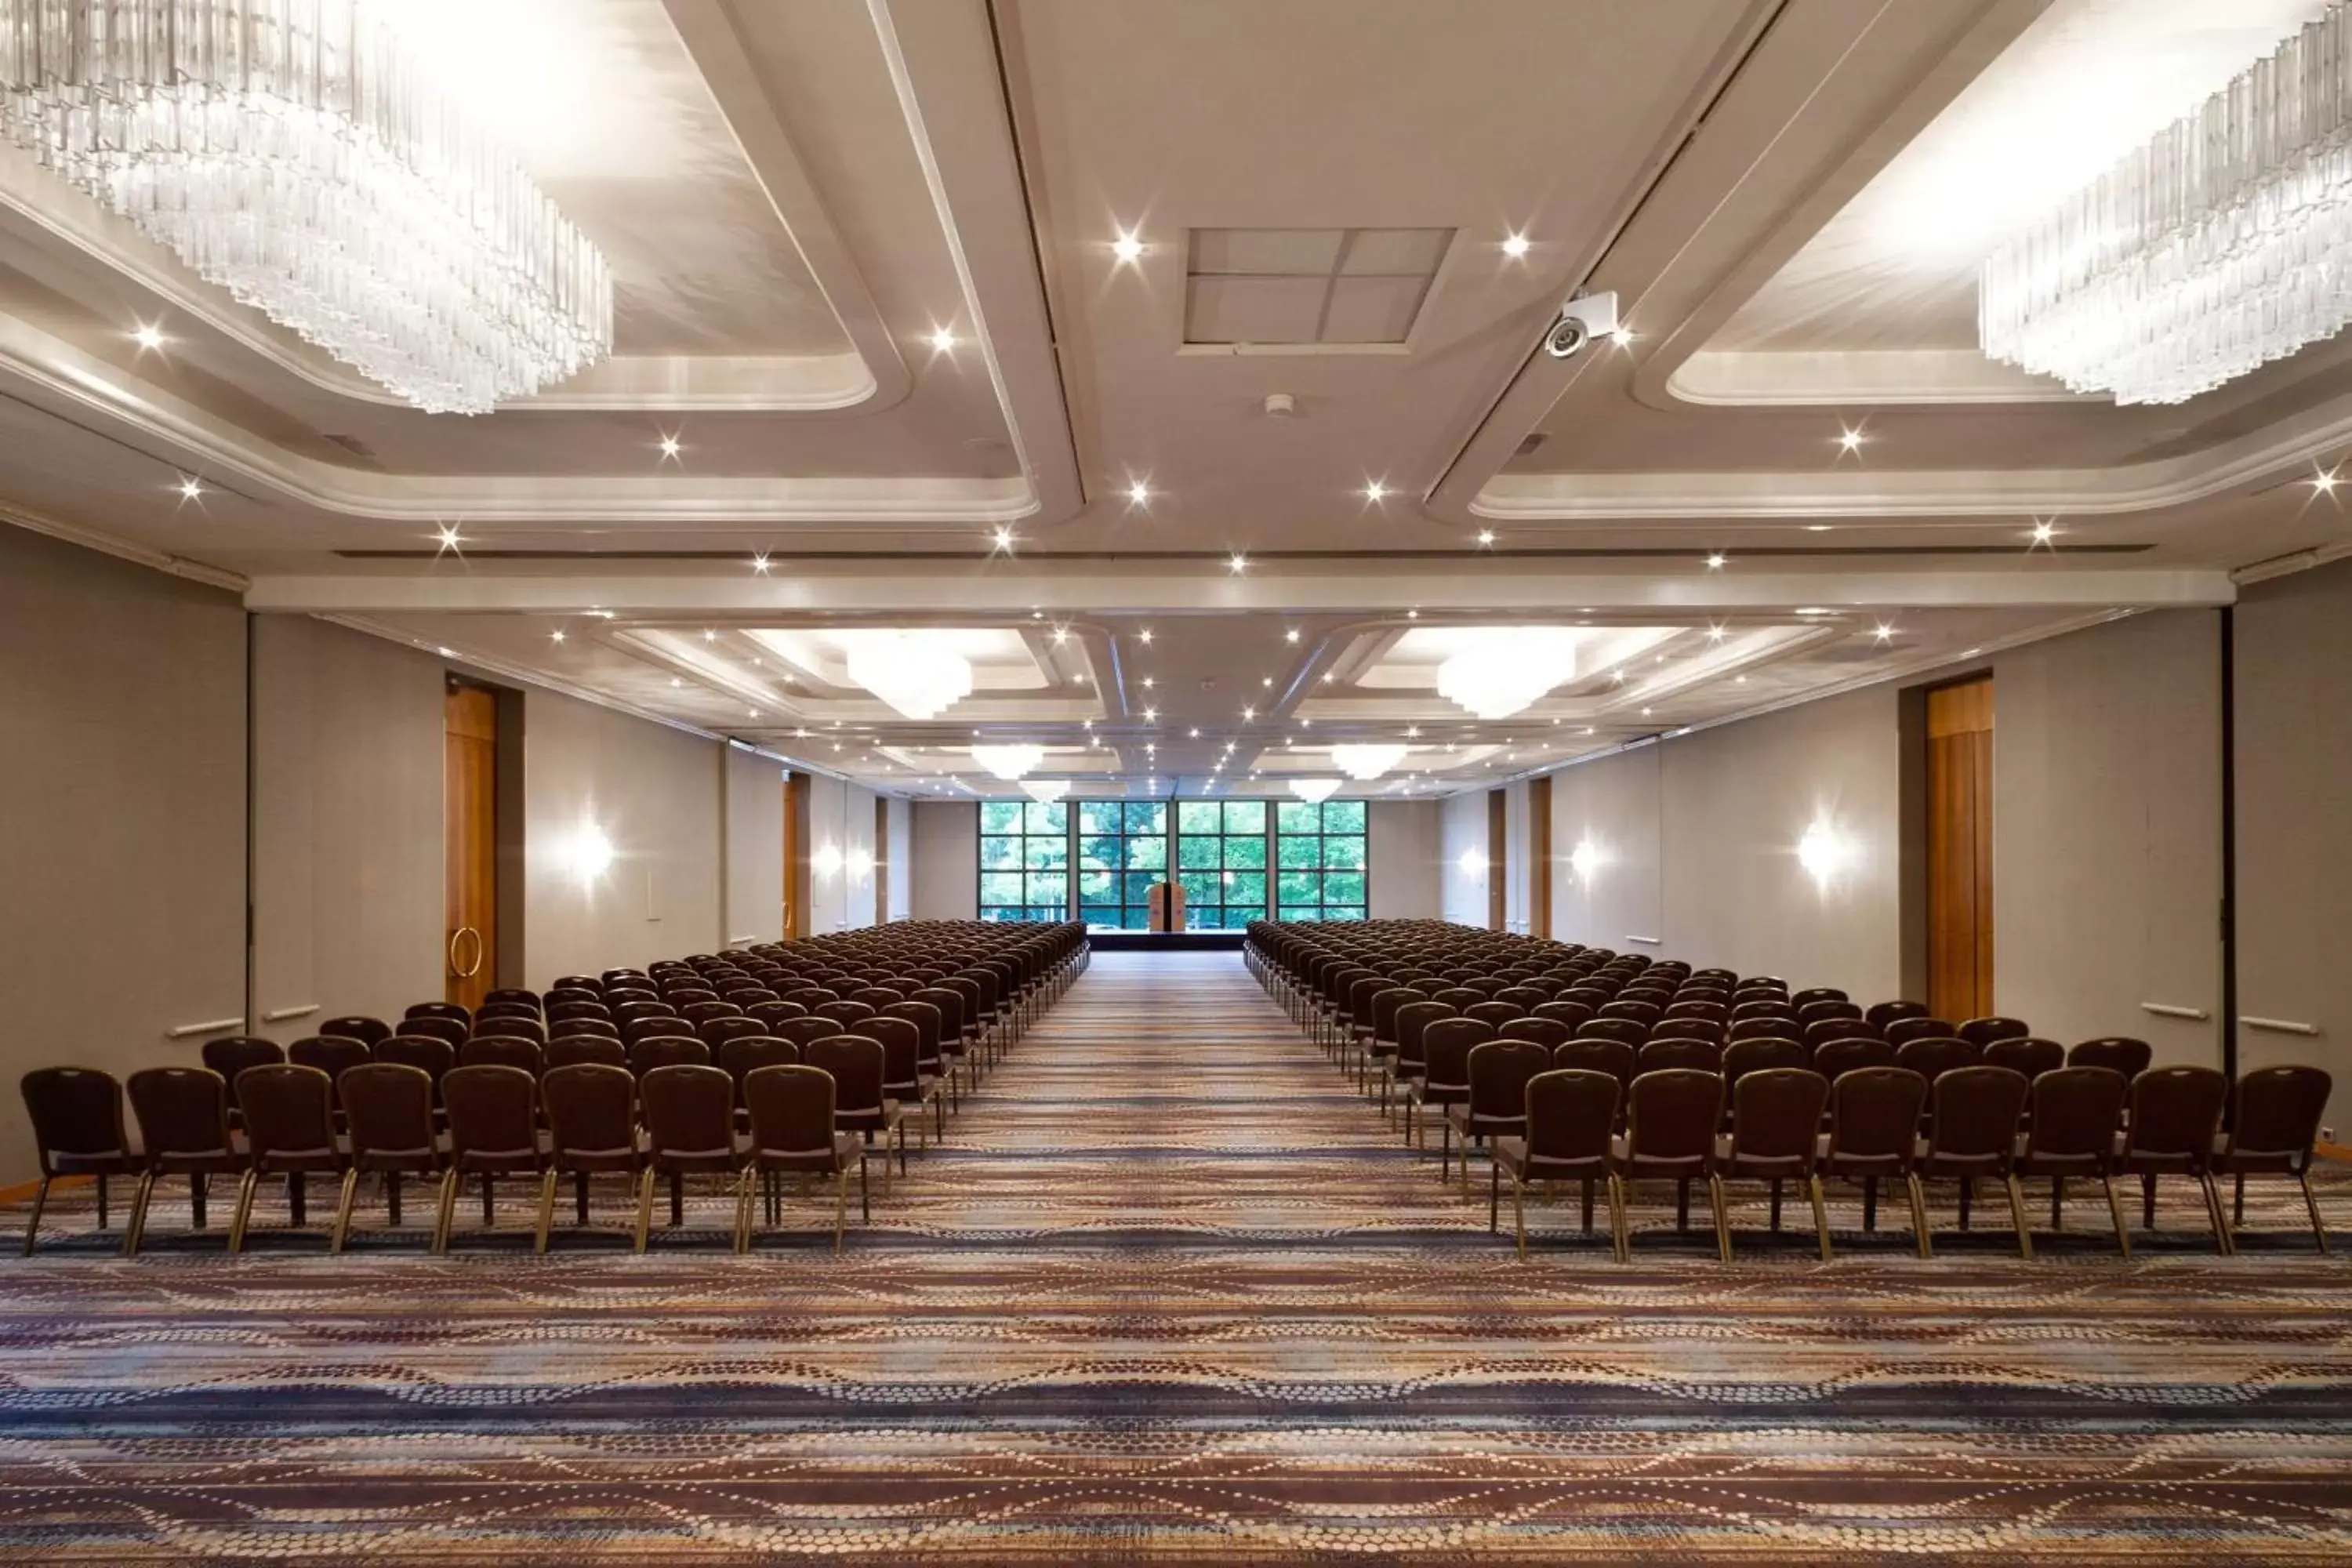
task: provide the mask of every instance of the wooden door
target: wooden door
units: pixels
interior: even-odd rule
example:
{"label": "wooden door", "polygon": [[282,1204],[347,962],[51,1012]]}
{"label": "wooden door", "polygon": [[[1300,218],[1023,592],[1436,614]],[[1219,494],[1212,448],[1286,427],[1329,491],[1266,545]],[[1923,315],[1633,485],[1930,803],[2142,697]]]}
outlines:
{"label": "wooden door", "polygon": [[804,773],[787,774],[782,789],[782,940],[798,941],[806,935],[806,906],[810,890],[806,858],[808,806],[808,778]]}
{"label": "wooden door", "polygon": [[1488,867],[1489,894],[1488,902],[1489,930],[1505,931],[1507,923],[1507,806],[1506,791],[1495,788],[1488,795]]}
{"label": "wooden door", "polygon": [[888,923],[892,918],[888,894],[889,880],[887,798],[878,796],[875,799],[874,844],[876,923],[881,925]]}
{"label": "wooden door", "polygon": [[1528,792],[1530,890],[1528,931],[1539,938],[1551,936],[1552,869],[1551,816],[1552,778],[1548,774],[1530,781]]}
{"label": "wooden door", "polygon": [[1992,816],[1993,684],[1989,677],[1928,691],[1927,737],[1928,1005],[1933,1016],[1957,1022],[1994,1012],[1994,943],[1991,857]]}
{"label": "wooden door", "polygon": [[495,959],[497,923],[497,707],[493,692],[455,683],[447,689],[445,710],[445,999],[476,1008],[498,982]]}

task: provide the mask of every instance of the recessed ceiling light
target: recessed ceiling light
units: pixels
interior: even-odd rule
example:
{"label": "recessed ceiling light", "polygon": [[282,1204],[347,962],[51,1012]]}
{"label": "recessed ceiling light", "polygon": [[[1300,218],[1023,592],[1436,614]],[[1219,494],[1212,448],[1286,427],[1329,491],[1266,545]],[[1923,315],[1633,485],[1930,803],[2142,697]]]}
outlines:
{"label": "recessed ceiling light", "polygon": [[1832,525],[1822,523],[1806,525],[1807,531],[1821,532],[1832,531]]}
{"label": "recessed ceiling light", "polygon": [[158,325],[148,323],[140,323],[131,335],[138,347],[143,351],[160,350],[167,340]]}
{"label": "recessed ceiling light", "polygon": [[1711,570],[1721,570],[1727,563],[1727,557],[1720,552],[1711,553],[1706,557],[1706,566]]}
{"label": "recessed ceiling light", "polygon": [[1196,726],[1189,730],[1188,734],[1188,738],[1199,738],[1200,734],[1200,731]]}
{"label": "recessed ceiling light", "polygon": [[555,643],[561,644],[566,641],[566,634],[561,627],[551,632],[551,640]]}
{"label": "recessed ceiling light", "polygon": [[1847,426],[1843,428],[1836,440],[1842,450],[1848,452],[1857,451],[1865,439],[1864,432],[1860,427]]}
{"label": "recessed ceiling light", "polygon": [[767,574],[772,567],[769,554],[762,552],[752,555],[751,563],[755,572],[760,574]]}
{"label": "recessed ceiling light", "polygon": [[1014,545],[1016,537],[1012,528],[1001,526],[993,530],[992,542],[994,550],[1002,552],[1010,552]]}
{"label": "recessed ceiling light", "polygon": [[1490,546],[1494,544],[1496,536],[1492,531],[1483,530],[1476,536],[1478,543],[1482,546]]}
{"label": "recessed ceiling light", "polygon": [[1143,717],[1147,722],[1156,722],[1158,715],[1158,710],[1153,707],[1147,707],[1143,711]]}
{"label": "recessed ceiling light", "polygon": [[1636,340],[1636,335],[1628,327],[1619,326],[1608,335],[1613,345],[1621,349],[1629,348]]}
{"label": "recessed ceiling light", "polygon": [[929,337],[929,342],[934,351],[942,353],[951,352],[957,344],[957,338],[950,329],[942,327],[934,331]]}
{"label": "recessed ceiling light", "polygon": [[1707,633],[1708,641],[1719,643],[1727,637],[1727,628],[1720,624],[1710,625]]}
{"label": "recessed ceiling light", "polygon": [[1235,552],[1230,557],[1229,565],[1230,571],[1235,574],[1240,574],[1245,570],[1247,563],[1245,556],[1240,552]]}
{"label": "recessed ceiling light", "polygon": [[1262,677],[1261,683],[1262,687],[1266,688],[1270,688],[1274,683],[1273,678],[1269,677]]}
{"label": "recessed ceiling light", "polygon": [[[193,500],[201,499],[205,492],[204,487],[198,479],[193,477],[184,477],[177,487],[184,500]],[[445,539],[445,543],[454,542]]]}
{"label": "recessed ceiling light", "polygon": [[682,688],[683,684],[682,679],[676,677],[672,677],[670,680],[670,684],[673,689]]}
{"label": "recessed ceiling light", "polygon": [[1286,630],[1286,642],[1293,644],[1298,643],[1301,634],[1296,627]]}
{"label": "recessed ceiling light", "polygon": [[[445,551],[457,548],[465,542],[457,525],[444,525],[439,528],[436,537],[440,548]],[[183,486],[183,495],[193,499],[200,491],[193,488],[195,483],[192,480]]]}
{"label": "recessed ceiling light", "polygon": [[2317,472],[2307,481],[2317,494],[2331,494],[2339,484],[2338,468],[2330,468]]}
{"label": "recessed ceiling light", "polygon": [[[2057,530],[2053,522],[2046,521],[2036,521],[2031,531],[2032,542],[2036,544],[2046,544],[2052,542]],[[2330,489],[2333,482],[2331,475],[2330,479]]]}
{"label": "recessed ceiling light", "polygon": [[1735,683],[1741,684],[1746,684],[1748,680],[1748,677],[1744,674],[1735,677]]}
{"label": "recessed ceiling light", "polygon": [[1154,688],[1156,684],[1156,679],[1151,677],[1144,677],[1141,682],[1142,686],[1147,689]]}
{"label": "recessed ceiling light", "polygon": [[1151,496],[1151,492],[1147,482],[1138,479],[1130,482],[1127,489],[1128,499],[1131,506],[1140,507],[1148,505]]}
{"label": "recessed ceiling light", "polygon": [[1255,711],[1254,707],[1246,706],[1241,710],[1244,721],[1254,720]]}
{"label": "recessed ceiling light", "polygon": [[1500,243],[1500,248],[1505,256],[1514,259],[1522,258],[1529,253],[1530,242],[1525,235],[1517,233],[1510,233]]}
{"label": "recessed ceiling light", "polygon": [[1367,481],[1362,491],[1367,501],[1377,504],[1383,501],[1389,492],[1383,480],[1376,479]]}
{"label": "recessed ceiling light", "polygon": [[677,437],[674,434],[666,433],[659,438],[659,447],[662,458],[666,459],[674,459],[678,457],[682,448]]}
{"label": "recessed ceiling light", "polygon": [[702,634],[703,639],[708,643],[715,643],[718,635],[715,629],[706,628]]}
{"label": "recessed ceiling light", "polygon": [[1877,643],[1884,644],[1891,641],[1895,635],[1895,628],[1891,624],[1882,622],[1874,626],[1873,637]]}
{"label": "recessed ceiling light", "polygon": [[1121,264],[1132,264],[1139,260],[1144,251],[1144,244],[1132,230],[1119,233],[1111,243],[1110,248],[1115,259]]}
{"label": "recessed ceiling light", "polygon": [[1152,643],[1154,633],[1149,628],[1144,628],[1139,632],[1139,641],[1147,647]]}
{"label": "recessed ceiling light", "polygon": [[1596,732],[1594,727],[1591,726],[1585,726],[1582,731],[1582,734],[1589,736],[1592,735]]}
{"label": "recessed ceiling light", "polygon": [[1419,613],[1417,609],[1409,609],[1407,613],[1407,618],[1410,620],[1417,620]]}

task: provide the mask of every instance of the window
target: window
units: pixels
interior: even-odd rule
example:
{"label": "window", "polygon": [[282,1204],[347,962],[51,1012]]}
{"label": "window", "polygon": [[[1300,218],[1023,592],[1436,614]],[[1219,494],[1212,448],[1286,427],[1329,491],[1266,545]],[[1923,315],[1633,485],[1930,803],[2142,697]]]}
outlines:
{"label": "window", "polygon": [[981,804],[979,918],[987,921],[1057,921],[1068,919],[1068,809],[1063,803],[987,801]]}
{"label": "window", "polygon": [[1149,889],[1167,877],[1169,863],[1169,805],[1159,801],[1084,801],[1078,803],[1077,878],[1079,915],[1092,930],[1149,930]]}
{"label": "window", "polygon": [[1267,809],[1265,801],[1186,801],[1177,804],[1178,881],[1185,892],[1187,927],[1193,930],[1242,930],[1252,921],[1265,918],[1267,906]]}
{"label": "window", "polygon": [[1360,801],[1331,801],[1318,805],[1304,802],[1281,802],[1276,810],[1276,918],[1286,921],[1359,921],[1368,918],[1366,805]]}

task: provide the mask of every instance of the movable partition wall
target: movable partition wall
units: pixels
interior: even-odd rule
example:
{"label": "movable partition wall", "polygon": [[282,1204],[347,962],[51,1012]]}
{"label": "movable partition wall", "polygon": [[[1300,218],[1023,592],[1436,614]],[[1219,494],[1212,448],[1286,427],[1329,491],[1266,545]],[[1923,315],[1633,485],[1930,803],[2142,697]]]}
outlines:
{"label": "movable partition wall", "polygon": [[1252,920],[1359,921],[1369,915],[1367,806],[1363,801],[1268,802],[1260,800],[1081,801],[1045,804],[1020,801],[980,802],[979,915],[996,921],[1082,919],[1095,931],[1148,931],[1151,884],[1171,879],[1185,889],[1189,931],[1241,930]]}

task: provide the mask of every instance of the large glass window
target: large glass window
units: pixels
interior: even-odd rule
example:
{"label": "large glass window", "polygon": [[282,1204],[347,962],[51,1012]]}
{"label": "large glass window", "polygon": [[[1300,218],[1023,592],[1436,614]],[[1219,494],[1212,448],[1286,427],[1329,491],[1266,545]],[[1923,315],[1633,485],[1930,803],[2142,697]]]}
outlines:
{"label": "large glass window", "polygon": [[1267,906],[1267,807],[1264,801],[1188,801],[1177,803],[1178,880],[1185,892],[1187,927],[1193,930],[1239,930],[1265,916]]}
{"label": "large glass window", "polygon": [[1064,804],[1020,801],[987,801],[981,803],[979,916],[983,921],[1057,921],[1068,919],[1069,875],[1068,807]]}
{"label": "large glass window", "polygon": [[1280,803],[1276,809],[1276,918],[1286,921],[1363,921],[1368,915],[1366,803],[1334,800],[1318,805],[1301,801]]}
{"label": "large glass window", "polygon": [[1149,930],[1149,889],[1168,876],[1170,809],[1166,801],[1085,801],[1077,804],[1077,881],[1079,917],[1096,930]]}

